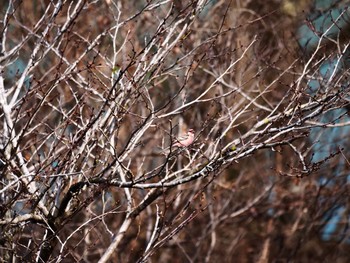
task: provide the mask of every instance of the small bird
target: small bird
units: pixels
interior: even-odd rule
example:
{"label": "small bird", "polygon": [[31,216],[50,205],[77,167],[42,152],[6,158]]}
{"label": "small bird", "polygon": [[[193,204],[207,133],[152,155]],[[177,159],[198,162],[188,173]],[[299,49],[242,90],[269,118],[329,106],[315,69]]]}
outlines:
{"label": "small bird", "polygon": [[193,129],[189,129],[186,135],[180,137],[174,140],[173,143],[172,147],[186,147],[192,144],[194,140],[194,131]]}

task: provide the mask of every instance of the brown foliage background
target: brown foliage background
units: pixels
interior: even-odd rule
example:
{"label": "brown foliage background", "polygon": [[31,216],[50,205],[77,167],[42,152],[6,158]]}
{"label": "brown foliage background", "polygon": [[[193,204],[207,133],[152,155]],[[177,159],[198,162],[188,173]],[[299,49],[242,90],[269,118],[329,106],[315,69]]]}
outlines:
{"label": "brown foliage background", "polygon": [[[298,90],[297,84],[308,59],[298,45],[297,28],[305,20],[303,11],[312,7],[309,1],[117,1],[100,1],[6,1],[1,7],[2,35],[6,42],[2,47],[1,72],[3,83],[2,93],[6,99],[1,108],[2,150],[0,224],[0,251],[3,261],[42,262],[101,262],[112,243],[117,244],[108,257],[109,262],[282,262],[348,261],[349,237],[349,199],[347,143],[332,142],[334,147],[321,162],[313,161],[317,139],[309,136],[312,128],[320,126],[322,115],[332,108],[343,109],[347,103],[345,91],[335,95],[340,101],[324,100],[319,97],[321,111],[314,118],[303,120],[313,109],[304,107],[310,100],[306,85],[312,71],[300,81],[303,90]],[[195,143],[188,149],[167,153],[162,152],[175,137],[188,129],[196,129]],[[332,236],[324,237],[325,227],[339,213]],[[327,54],[321,50],[312,60],[315,70]],[[10,113],[5,112],[13,97]],[[292,128],[278,136],[289,124]],[[194,178],[204,167],[206,172]],[[347,71],[337,81],[347,77]],[[7,116],[12,117],[13,125],[8,121]]]}

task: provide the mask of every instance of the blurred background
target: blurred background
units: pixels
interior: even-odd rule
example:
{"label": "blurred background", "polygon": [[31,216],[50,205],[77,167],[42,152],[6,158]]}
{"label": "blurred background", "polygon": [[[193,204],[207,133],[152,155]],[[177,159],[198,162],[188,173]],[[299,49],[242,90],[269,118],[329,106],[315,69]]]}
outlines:
{"label": "blurred background", "polygon": [[[40,193],[49,193],[45,201],[61,204],[71,186],[85,178],[92,178],[114,164],[113,154],[107,151],[109,145],[103,138],[114,138],[116,155],[125,153],[129,139],[143,121],[148,109],[140,87],[145,87],[159,115],[168,113],[200,95],[237,59],[237,64],[222,78],[218,88],[205,94],[209,102],[196,104],[171,117],[174,130],[169,131],[169,119],[160,119],[144,135],[139,147],[132,151],[122,163],[133,174],[156,171],[164,158],[158,151],[176,136],[191,128],[196,130],[195,148],[207,152],[205,142],[213,141],[224,132],[231,120],[222,112],[228,112],[237,117],[232,128],[223,136],[222,145],[242,137],[237,148],[252,147],[272,137],[269,133],[245,136],[259,120],[269,122],[270,113],[288,109],[294,97],[296,108],[308,101],[316,101],[326,94],[338,92],[346,103],[349,80],[350,9],[348,1],[314,0],[233,1],[219,0],[204,1],[203,9],[195,10],[198,1],[165,1],[161,4],[155,1],[85,1],[84,7],[75,13],[73,3],[66,1],[56,17],[45,16],[45,22],[37,29],[35,25],[45,12],[54,13],[47,0],[5,1],[0,2],[2,35],[6,35],[6,44],[0,47],[8,51],[20,44],[19,50],[0,63],[8,102],[17,94],[13,107],[14,129],[20,134],[18,144],[11,155],[20,150],[31,169]],[[142,262],[151,233],[157,206],[161,207],[164,241],[155,246],[146,262],[350,262],[350,196],[349,177],[350,165],[348,104],[326,104],[324,113],[307,122],[302,131],[292,130],[283,137],[288,143],[259,149],[227,165],[211,176],[172,188],[136,217],[112,258],[113,262]],[[81,206],[59,222],[62,226],[58,232],[61,240],[67,240],[66,248],[53,247],[51,258],[53,263],[64,250],[62,262],[97,262],[122,224],[128,201],[122,189],[101,187],[77,196]],[[42,243],[45,228],[32,220],[20,225],[1,222],[0,251],[5,259],[15,257],[19,263],[33,260]],[[137,68],[153,58],[137,56],[147,48],[147,43],[155,37],[160,44],[166,37],[168,31],[162,31],[159,23],[168,14],[163,6],[173,5],[169,25],[186,15],[191,24],[184,35],[159,64],[140,77]],[[12,140],[1,109],[2,149],[1,218],[33,213],[32,204],[24,192],[5,192],[11,174],[20,174],[4,152]],[[104,103],[104,98],[115,102],[124,87],[121,83],[112,93],[109,89],[117,79],[135,88],[131,95],[117,102],[120,108],[104,133],[97,130],[92,137],[97,146],[89,148],[94,158],[76,154],[76,159],[70,159],[71,153],[68,149],[85,136],[84,125],[112,105]],[[54,28],[44,37],[33,59],[33,50],[43,28],[51,22]],[[70,12],[78,16],[60,38],[56,39]],[[130,192],[135,205],[145,197],[148,189],[137,189]],[[47,180],[46,175],[75,173],[84,170],[84,175]],[[287,116],[273,123],[274,127],[288,127]],[[115,36],[109,31],[117,21],[122,21]],[[179,170],[186,161],[184,156],[174,167]],[[30,63],[36,64],[34,69],[27,72]],[[254,45],[248,50],[244,49],[255,39]],[[95,221],[89,219],[98,215],[104,215]],[[300,95],[296,100],[293,94],[300,91]],[[219,97],[232,89],[232,94]],[[161,50],[154,47],[149,54]],[[155,6],[146,10],[147,3]],[[206,163],[204,156],[198,162]],[[120,46],[121,51],[113,58]],[[236,145],[229,148],[234,152]]]}

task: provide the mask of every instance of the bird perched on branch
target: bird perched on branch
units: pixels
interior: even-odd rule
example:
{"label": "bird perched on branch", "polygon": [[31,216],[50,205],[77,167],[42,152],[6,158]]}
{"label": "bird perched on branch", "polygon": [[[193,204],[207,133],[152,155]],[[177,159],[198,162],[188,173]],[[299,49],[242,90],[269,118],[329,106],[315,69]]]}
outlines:
{"label": "bird perched on branch", "polygon": [[193,143],[194,139],[194,131],[193,129],[189,129],[187,132],[187,134],[180,137],[174,140],[173,143],[172,147],[187,147]]}

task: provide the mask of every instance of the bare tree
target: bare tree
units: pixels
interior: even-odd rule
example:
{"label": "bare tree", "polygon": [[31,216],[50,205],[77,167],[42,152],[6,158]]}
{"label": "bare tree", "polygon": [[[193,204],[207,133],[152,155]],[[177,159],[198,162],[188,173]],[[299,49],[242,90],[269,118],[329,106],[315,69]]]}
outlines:
{"label": "bare tree", "polygon": [[[336,128],[347,131],[348,73],[346,69],[338,67],[347,55],[349,42],[331,39],[329,33],[347,13],[347,9],[339,13],[322,33],[308,25],[318,37],[315,47],[308,55],[296,50],[298,42],[293,30],[284,28],[298,25],[292,17],[282,21],[283,7],[245,1],[116,1],[112,0],[43,1],[7,1],[3,7],[0,52],[1,163],[0,206],[1,256],[4,262],[106,262],[110,260],[124,262],[212,262],[223,257],[263,262],[278,258],[304,258],[312,248],[304,247],[304,240],[322,239],[322,230],[334,212],[343,213],[345,227],[339,232],[345,241],[349,235],[347,228],[349,188],[346,178],[349,165],[344,134],[337,137],[340,141],[320,144],[327,131]],[[185,147],[174,147],[179,137],[191,128],[195,130],[194,142]],[[319,72],[329,56],[337,56],[337,61],[326,76]],[[337,255],[328,251],[312,255],[314,259]],[[324,51],[324,42],[337,47],[330,55]],[[344,164],[340,171],[328,172],[340,162]],[[329,245],[319,241],[318,246]]]}

